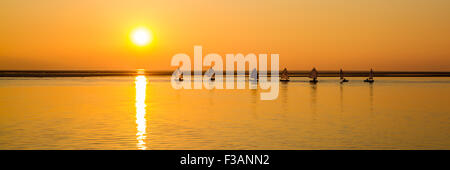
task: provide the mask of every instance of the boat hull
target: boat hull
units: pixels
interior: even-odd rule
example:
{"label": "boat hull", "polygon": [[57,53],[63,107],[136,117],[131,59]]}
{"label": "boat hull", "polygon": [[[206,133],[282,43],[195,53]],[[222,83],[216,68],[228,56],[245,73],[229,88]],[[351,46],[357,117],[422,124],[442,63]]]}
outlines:
{"label": "boat hull", "polygon": [[319,81],[317,80],[311,80],[308,82],[313,83],[317,83]]}
{"label": "boat hull", "polygon": [[367,79],[365,80],[364,81],[364,82],[373,83],[374,81],[375,80]]}
{"label": "boat hull", "polygon": [[344,79],[343,80],[342,78],[341,83],[348,82],[350,80]]}

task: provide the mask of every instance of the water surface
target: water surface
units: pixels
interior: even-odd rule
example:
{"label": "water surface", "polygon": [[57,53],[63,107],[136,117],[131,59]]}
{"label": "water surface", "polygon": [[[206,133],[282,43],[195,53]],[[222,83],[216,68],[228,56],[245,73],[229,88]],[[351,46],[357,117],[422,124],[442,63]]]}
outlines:
{"label": "water surface", "polygon": [[167,76],[151,76],[125,77],[83,77],[25,78],[6,77],[0,78],[0,149],[450,149],[450,78],[431,77],[377,78],[374,84],[362,83],[363,78],[351,77],[349,83],[339,84],[336,78],[320,78],[321,82],[315,85],[309,84],[306,78],[296,77],[287,83],[280,83],[279,99],[271,101],[263,101],[258,98],[262,89],[210,90],[177,90],[173,89]]}

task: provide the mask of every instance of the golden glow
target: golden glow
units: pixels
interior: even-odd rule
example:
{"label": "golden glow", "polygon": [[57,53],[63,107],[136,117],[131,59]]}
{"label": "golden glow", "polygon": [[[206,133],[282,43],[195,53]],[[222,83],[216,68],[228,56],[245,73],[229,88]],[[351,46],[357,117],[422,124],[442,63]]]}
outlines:
{"label": "golden glow", "polygon": [[103,0],[79,1],[75,0],[53,1],[36,1],[0,0],[0,13],[2,24],[0,28],[0,70],[81,70],[85,69],[102,70],[131,70],[137,68],[143,68],[154,71],[159,70],[174,70],[170,65],[172,55],[179,53],[187,53],[192,57],[194,44],[204,46],[203,54],[216,53],[223,57],[228,53],[280,53],[279,68],[288,67],[288,70],[310,70],[313,66],[320,70],[366,70],[370,68],[380,71],[450,71],[450,47],[450,23],[448,18],[450,1],[442,0],[408,0],[346,1],[341,3],[335,0],[312,1],[270,0],[258,3],[251,1],[210,1],[193,5],[191,1],[146,1],[140,0],[118,1],[107,3]]}
{"label": "golden glow", "polygon": [[146,106],[145,102],[146,96],[146,91],[147,79],[146,77],[141,75],[142,76],[138,76],[135,78],[136,98],[136,104],[135,102],[136,109],[136,116],[137,132],[136,134],[138,143],[137,144],[138,149],[144,150],[147,149],[145,141],[147,133],[146,132],[147,125],[145,124],[147,123],[146,118]]}
{"label": "golden glow", "polygon": [[131,37],[132,41],[135,45],[142,46],[148,45],[153,39],[153,37],[151,31],[150,31],[144,27],[138,27],[140,28],[136,28],[131,34]]}
{"label": "golden glow", "polygon": [[137,74],[140,75],[144,75],[145,73],[145,69],[137,69]]}

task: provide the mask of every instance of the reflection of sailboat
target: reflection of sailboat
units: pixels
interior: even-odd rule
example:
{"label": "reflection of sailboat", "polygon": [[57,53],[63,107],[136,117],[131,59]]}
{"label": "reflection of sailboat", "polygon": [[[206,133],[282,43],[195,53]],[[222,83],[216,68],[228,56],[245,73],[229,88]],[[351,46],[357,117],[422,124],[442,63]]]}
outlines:
{"label": "reflection of sailboat", "polygon": [[373,83],[374,81],[373,77],[374,77],[373,69],[371,69],[369,73],[369,78],[368,78],[363,81],[366,82]]}
{"label": "reflection of sailboat", "polygon": [[210,75],[210,80],[214,81],[215,79],[215,73],[213,69],[211,68],[209,69],[208,69],[206,73],[208,74],[206,75]]}
{"label": "reflection of sailboat", "polygon": [[250,80],[255,81],[257,81],[259,78],[259,76],[255,67],[251,72],[250,76]]}
{"label": "reflection of sailboat", "polygon": [[311,110],[313,114],[314,117],[317,112],[317,84],[313,83],[312,85],[311,83],[311,91],[310,95],[311,103],[310,101],[311,106]]}
{"label": "reflection of sailboat", "polygon": [[183,81],[183,72],[178,68],[177,67],[176,73],[176,77],[174,77],[180,81]]}
{"label": "reflection of sailboat", "polygon": [[313,68],[311,72],[310,73],[309,78],[311,78],[313,79],[309,81],[312,83],[317,83],[318,82],[317,77],[318,77],[318,73],[316,69],[317,68]]}
{"label": "reflection of sailboat", "polygon": [[374,98],[373,89],[373,84],[370,84],[369,86],[370,90],[369,94],[370,98],[370,113],[373,113],[373,106],[374,108],[373,103],[374,105],[373,96]]}
{"label": "reflection of sailboat", "polygon": [[340,88],[340,111],[342,114],[344,110],[343,107],[344,109],[343,104],[343,86],[341,83]]}
{"label": "reflection of sailboat", "polygon": [[343,71],[341,68],[339,73],[340,77],[340,81],[341,83],[346,82],[348,82],[348,80],[344,78]]}
{"label": "reflection of sailboat", "polygon": [[280,77],[280,81],[289,81],[289,77],[286,67],[281,73]]}

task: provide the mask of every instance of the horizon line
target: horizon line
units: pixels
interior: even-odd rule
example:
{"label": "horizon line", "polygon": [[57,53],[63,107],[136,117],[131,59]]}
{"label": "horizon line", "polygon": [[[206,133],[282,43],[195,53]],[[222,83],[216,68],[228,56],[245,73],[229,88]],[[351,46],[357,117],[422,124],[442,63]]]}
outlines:
{"label": "horizon line", "polygon": [[[12,69],[3,69],[5,70],[0,69],[0,73],[3,72],[135,72],[142,71],[151,73],[172,72],[176,70],[157,70],[135,69],[66,69]],[[400,70],[395,71],[393,70],[375,70],[374,68],[374,72],[393,73],[450,73],[450,69],[449,71],[424,71]],[[371,70],[369,69],[365,70],[342,70],[345,72],[368,72]],[[316,69],[320,72],[338,72],[341,70],[339,69],[336,70],[332,69],[320,70]],[[289,70],[287,71],[291,73],[296,72],[309,72],[312,70],[302,70],[296,69],[298,70]],[[203,72],[207,71],[207,69],[202,69],[202,73]],[[215,70],[218,71],[226,72],[226,70]],[[262,70],[264,71],[271,72],[271,70]],[[251,70],[244,70],[245,72],[249,72]],[[279,73],[280,72],[284,69],[279,69]],[[239,72],[236,70],[234,70],[234,72]],[[192,73],[195,70],[191,70]]]}

